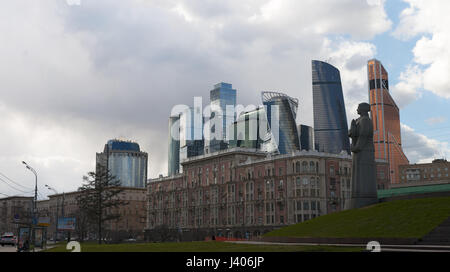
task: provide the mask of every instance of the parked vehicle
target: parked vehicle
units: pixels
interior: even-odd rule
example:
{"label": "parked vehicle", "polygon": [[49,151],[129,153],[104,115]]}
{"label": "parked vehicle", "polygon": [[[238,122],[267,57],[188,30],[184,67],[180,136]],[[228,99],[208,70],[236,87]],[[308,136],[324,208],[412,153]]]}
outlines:
{"label": "parked vehicle", "polygon": [[1,246],[8,245],[16,246],[17,240],[13,233],[5,233],[1,236],[0,241]]}

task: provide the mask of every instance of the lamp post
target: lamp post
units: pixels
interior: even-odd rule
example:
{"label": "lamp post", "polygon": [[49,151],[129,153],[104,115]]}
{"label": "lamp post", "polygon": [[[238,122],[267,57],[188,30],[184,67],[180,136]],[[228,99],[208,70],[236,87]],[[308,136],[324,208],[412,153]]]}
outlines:
{"label": "lamp post", "polygon": [[37,211],[37,205],[36,207],[37,199],[37,172],[30,166],[24,161],[21,162],[26,166],[26,168],[29,170],[35,175],[35,194],[33,204],[33,217],[30,234],[32,235],[33,249],[33,253],[35,250],[35,245],[34,228],[34,222],[33,221],[38,219],[36,219]]}
{"label": "lamp post", "polygon": [[[59,197],[57,197],[56,200],[56,209],[55,226],[54,241],[56,244],[58,233],[59,209]],[[57,195],[59,194],[55,189],[51,187],[46,184],[45,187],[52,191]]]}

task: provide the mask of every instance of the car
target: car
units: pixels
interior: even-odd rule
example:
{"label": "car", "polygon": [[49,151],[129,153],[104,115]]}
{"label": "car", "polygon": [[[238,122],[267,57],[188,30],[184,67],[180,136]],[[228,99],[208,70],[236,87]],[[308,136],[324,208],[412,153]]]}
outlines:
{"label": "car", "polygon": [[0,241],[1,246],[10,245],[15,246],[16,244],[16,238],[13,233],[6,233],[1,236]]}

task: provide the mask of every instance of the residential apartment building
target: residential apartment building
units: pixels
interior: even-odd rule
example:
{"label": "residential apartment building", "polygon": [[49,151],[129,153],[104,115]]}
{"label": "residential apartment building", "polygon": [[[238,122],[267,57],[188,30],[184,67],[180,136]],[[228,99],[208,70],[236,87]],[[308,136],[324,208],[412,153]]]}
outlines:
{"label": "residential apartment building", "polygon": [[[109,238],[119,237],[128,237],[138,238],[142,236],[146,221],[146,189],[142,188],[124,187],[120,188],[124,190],[119,194],[118,198],[125,201],[126,205],[121,206],[112,212],[120,214],[120,220],[107,221],[104,225],[105,232]],[[78,235],[82,228],[87,230],[87,238],[94,238],[96,230],[96,226],[80,226],[86,223],[79,210],[77,199],[81,193],[77,191],[67,193],[50,195],[48,200],[38,201],[37,206],[39,216],[43,216],[50,217],[50,226],[48,232],[49,239],[53,239],[53,236],[56,231],[56,226],[57,218],[72,217],[76,219],[76,229],[73,235]]]}
{"label": "residential apartment building", "polygon": [[0,199],[0,234],[3,234],[5,232],[10,232],[17,233],[18,224],[23,223],[30,223],[32,217],[33,197],[15,196],[3,198]]}
{"label": "residential apartment building", "polygon": [[[301,222],[326,214],[342,210],[350,197],[351,187],[351,171],[352,163],[350,155],[323,153],[315,151],[300,151],[290,154],[272,156],[254,149],[242,148],[235,148],[188,159],[182,162],[185,171],[179,175],[149,180],[147,188],[148,207],[146,233],[149,240],[156,239],[163,226],[179,239],[196,239],[201,240],[208,236],[219,236],[241,238],[251,238],[280,227]],[[387,172],[387,164],[380,162],[376,164]],[[385,178],[379,181],[385,183]]]}
{"label": "residential apartment building", "polygon": [[432,161],[431,163],[400,165],[399,168],[400,177],[401,177],[399,185],[430,185],[435,184],[450,183],[450,176],[449,178],[450,170],[450,162],[444,159],[437,159]]}

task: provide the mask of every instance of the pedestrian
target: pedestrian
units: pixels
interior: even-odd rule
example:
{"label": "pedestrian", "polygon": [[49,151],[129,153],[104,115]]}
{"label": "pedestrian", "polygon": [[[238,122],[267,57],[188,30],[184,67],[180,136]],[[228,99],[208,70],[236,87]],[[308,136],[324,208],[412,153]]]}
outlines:
{"label": "pedestrian", "polygon": [[18,249],[18,252],[27,252],[29,249],[29,241],[30,240],[26,239],[21,248]]}

